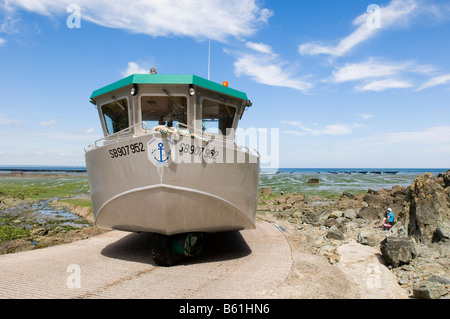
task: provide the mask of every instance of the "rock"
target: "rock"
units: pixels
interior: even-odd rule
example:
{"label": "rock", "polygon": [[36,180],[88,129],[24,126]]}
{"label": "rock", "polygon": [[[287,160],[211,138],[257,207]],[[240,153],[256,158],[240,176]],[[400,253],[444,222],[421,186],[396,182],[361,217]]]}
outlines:
{"label": "rock", "polygon": [[446,232],[440,228],[438,227],[434,233],[433,232],[432,241],[433,243],[443,241],[449,241],[450,239],[450,234]]}
{"label": "rock", "polygon": [[33,249],[35,247],[30,245],[30,241],[23,239],[15,239],[17,240],[12,240],[4,242],[0,242],[0,255],[8,253],[25,251]]}
{"label": "rock", "polygon": [[448,195],[445,194],[444,189],[435,179],[431,173],[417,176],[410,187],[412,199],[409,214],[409,222],[408,229],[409,235],[415,238],[422,243],[431,243],[434,232],[438,227],[445,231],[450,230],[450,204],[448,200]]}
{"label": "rock", "polygon": [[328,218],[330,219],[325,220],[323,223],[324,226],[328,228],[333,227],[331,226],[336,226],[336,228],[339,224],[336,219],[332,218]]}
{"label": "rock", "polygon": [[366,220],[364,221],[369,221],[380,220],[379,213],[380,213],[380,209],[376,209],[369,207],[364,207],[360,209],[357,215],[357,218],[360,218]]}
{"label": "rock", "polygon": [[328,211],[326,211],[322,213],[318,216],[318,219],[321,221],[327,221],[325,220],[329,219],[330,215],[330,212]]}
{"label": "rock", "polygon": [[308,184],[319,184],[319,179],[317,178],[311,178],[308,180]]}
{"label": "rock", "polygon": [[330,239],[344,240],[345,238],[343,232],[340,230],[335,226],[331,226],[328,230],[327,237]]}
{"label": "rock", "polygon": [[429,281],[439,283],[445,285],[450,285],[450,279],[447,278],[442,276],[437,275],[433,275],[428,278]]}
{"label": "rock", "polygon": [[356,218],[356,211],[353,209],[348,209],[344,211],[344,216],[349,219],[353,219]]}
{"label": "rock", "polygon": [[361,244],[371,246],[373,247],[379,244],[380,242],[376,237],[375,233],[370,231],[362,230],[364,231],[362,231],[358,233],[357,242]]}
{"label": "rock", "polygon": [[300,219],[302,216],[302,212],[296,211],[295,210],[292,214],[292,217],[298,219]]}
{"label": "rock", "polygon": [[262,194],[265,195],[271,195],[272,193],[272,188],[270,187],[263,187],[262,190]]}
{"label": "rock", "polygon": [[32,230],[30,234],[32,237],[39,236],[44,236],[48,234],[48,229],[44,228],[37,228],[33,230]]}
{"label": "rock", "polygon": [[450,186],[450,170],[448,170],[443,174],[438,174],[438,179],[441,178],[442,178],[443,183],[443,187],[446,188]]}
{"label": "rock", "polygon": [[401,237],[387,237],[380,243],[380,250],[387,264],[396,267],[408,263],[417,256],[417,254],[413,240],[409,238]]}
{"label": "rock", "polygon": [[428,281],[423,281],[418,284],[419,285],[414,286],[413,291],[414,297],[421,299],[437,299],[442,296],[447,294],[448,292],[444,285],[443,285],[439,283]]}
{"label": "rock", "polygon": [[407,191],[406,188],[400,185],[395,185],[397,186],[393,186],[390,193],[392,197],[406,196],[407,195]]}
{"label": "rock", "polygon": [[347,198],[353,199],[354,197],[354,195],[348,192],[343,192],[342,196],[345,197],[349,197]]}
{"label": "rock", "polygon": [[302,215],[302,222],[313,225],[317,226],[321,224],[320,223],[319,220],[318,215],[313,212],[307,212]]}
{"label": "rock", "polygon": [[336,247],[331,245],[325,245],[320,248],[319,247],[318,253],[321,255],[325,256],[330,264],[334,264],[339,261],[339,255],[336,251]]}
{"label": "rock", "polygon": [[[439,256],[443,258],[450,258],[450,242],[440,242],[437,246],[437,251],[439,252]],[[449,265],[449,273],[450,271],[450,260],[447,264]]]}
{"label": "rock", "polygon": [[329,218],[333,218],[336,219],[340,217],[342,217],[343,213],[344,212],[338,211],[332,211],[329,216]]}

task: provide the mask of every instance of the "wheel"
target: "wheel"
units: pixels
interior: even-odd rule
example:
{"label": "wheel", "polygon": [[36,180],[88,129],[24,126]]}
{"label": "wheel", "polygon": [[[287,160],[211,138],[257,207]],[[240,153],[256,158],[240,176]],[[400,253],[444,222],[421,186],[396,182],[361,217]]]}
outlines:
{"label": "wheel", "polygon": [[203,246],[204,234],[202,233],[188,233],[184,238],[184,254],[189,257],[196,257],[200,255],[202,251]]}
{"label": "wheel", "polygon": [[172,249],[172,244],[173,238],[170,236],[153,233],[152,236],[152,256],[154,260],[157,265],[162,266],[168,267],[173,265],[177,263],[181,259],[181,255],[174,253]]}

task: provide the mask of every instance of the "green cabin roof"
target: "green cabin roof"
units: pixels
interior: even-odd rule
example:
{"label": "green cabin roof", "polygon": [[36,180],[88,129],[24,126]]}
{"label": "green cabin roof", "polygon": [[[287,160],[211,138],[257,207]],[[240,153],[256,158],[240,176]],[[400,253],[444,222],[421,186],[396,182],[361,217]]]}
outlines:
{"label": "green cabin roof", "polygon": [[182,84],[190,85],[190,84],[229,95],[244,100],[248,100],[246,93],[239,91],[217,83],[200,77],[195,75],[179,75],[157,74],[134,74],[94,91],[91,96],[91,100],[98,96],[115,90],[131,84]]}

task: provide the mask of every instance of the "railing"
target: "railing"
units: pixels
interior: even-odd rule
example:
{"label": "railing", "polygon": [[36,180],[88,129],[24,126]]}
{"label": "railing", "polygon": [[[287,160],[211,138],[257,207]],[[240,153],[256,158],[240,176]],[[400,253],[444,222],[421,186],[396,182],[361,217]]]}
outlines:
{"label": "railing", "polygon": [[141,122],[136,124],[135,124],[127,128],[114,133],[97,140],[92,144],[87,147],[84,148],[86,153],[87,152],[94,149],[100,147],[96,144],[102,141],[115,142],[119,141],[120,137],[125,135],[125,134],[129,135],[133,133],[135,127],[139,127],[140,125],[145,135],[149,130],[145,122]]}
{"label": "railing", "polygon": [[[148,125],[144,122],[140,122],[127,128],[97,140],[92,144],[84,148],[85,152],[87,152],[99,147],[97,144],[102,141],[114,142],[118,142],[121,136],[134,134],[132,133],[135,132],[134,128],[140,127],[143,134],[147,134],[150,131],[154,131],[169,134],[175,133],[175,132],[179,135],[198,139],[206,143],[216,140],[220,143],[220,138],[224,143],[226,139],[224,136],[206,132],[202,130],[196,129],[194,127],[187,125],[183,123],[177,123],[173,129],[169,128],[165,126],[156,126],[150,129],[146,126]],[[236,149],[249,153],[256,152],[258,158],[260,158],[259,152],[254,149],[251,152],[249,148],[242,146],[237,146],[235,143]],[[184,126],[186,130],[180,129],[180,126]]]}

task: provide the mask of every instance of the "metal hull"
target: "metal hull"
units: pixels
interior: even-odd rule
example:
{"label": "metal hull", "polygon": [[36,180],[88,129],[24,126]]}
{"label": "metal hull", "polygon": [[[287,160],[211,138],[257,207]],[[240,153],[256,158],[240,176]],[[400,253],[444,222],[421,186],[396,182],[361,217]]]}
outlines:
{"label": "metal hull", "polygon": [[[97,227],[137,232],[136,231],[153,232],[168,235],[189,232],[216,232],[251,228],[255,227],[257,192],[259,181],[259,160],[256,156],[240,150],[224,141],[205,143],[190,137],[178,136],[174,138],[162,133],[155,132],[125,139],[86,152],[86,160],[95,220]],[[156,158],[164,159],[170,157],[165,163],[154,162]],[[162,153],[163,142],[166,149],[165,157]]]}

